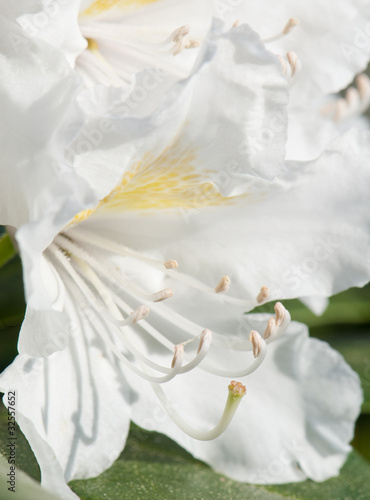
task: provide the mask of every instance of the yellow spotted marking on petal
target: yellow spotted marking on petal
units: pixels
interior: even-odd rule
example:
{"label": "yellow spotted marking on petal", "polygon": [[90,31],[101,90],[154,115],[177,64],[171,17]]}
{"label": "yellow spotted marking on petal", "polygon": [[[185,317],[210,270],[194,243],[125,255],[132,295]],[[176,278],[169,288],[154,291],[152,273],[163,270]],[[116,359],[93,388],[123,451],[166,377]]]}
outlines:
{"label": "yellow spotted marking on petal", "polygon": [[132,9],[137,8],[153,3],[157,2],[159,0],[97,0],[83,12],[83,15],[88,15],[92,16],[100,14],[105,12],[117,6],[118,7],[126,9],[127,7]]}
{"label": "yellow spotted marking on petal", "polygon": [[241,196],[226,197],[221,194],[213,183],[209,181],[209,171],[203,170],[203,174],[196,165],[196,155],[191,151],[184,151],[180,153],[176,145],[167,149],[157,157],[149,153],[145,154],[142,160],[138,161],[124,174],[120,183],[101,201],[95,210],[86,210],[81,212],[73,219],[72,223],[78,223],[90,216],[93,212],[102,214],[109,213],[117,213],[125,211],[142,211],[174,209],[191,210],[199,210],[208,206],[225,205],[231,204]]}

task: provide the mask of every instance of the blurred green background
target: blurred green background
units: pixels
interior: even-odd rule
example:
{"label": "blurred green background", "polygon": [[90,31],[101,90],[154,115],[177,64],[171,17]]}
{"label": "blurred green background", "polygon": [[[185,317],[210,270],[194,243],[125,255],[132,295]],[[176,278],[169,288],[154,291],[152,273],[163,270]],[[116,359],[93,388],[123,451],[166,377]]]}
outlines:
{"label": "blurred green background", "polygon": [[[273,500],[282,499],[310,499],[363,500],[370,499],[370,415],[370,285],[362,289],[352,289],[331,298],[329,307],[322,317],[317,317],[298,301],[283,301],[294,319],[309,325],[311,335],[326,341],[341,353],[360,376],[365,397],[361,415],[357,423],[353,446],[357,451],[352,453],[339,478],[318,484],[309,481],[292,485],[270,486],[253,486],[234,482],[213,472],[204,464],[194,459],[171,440],[156,433],[151,433],[132,426],[128,443],[120,458],[112,468],[97,478],[85,481],[75,481],[70,484],[83,500],[146,499],[182,499],[186,500],[249,499]],[[24,315],[25,307],[20,259],[16,256],[0,267],[0,371],[6,368],[17,354],[17,337]],[[17,466],[39,481],[39,469],[32,452],[18,428]],[[0,451],[6,456],[6,411],[1,404],[0,415]],[[28,498],[23,494],[13,495],[5,490],[0,477],[0,498]],[[263,311],[273,312],[273,306],[265,305]]]}

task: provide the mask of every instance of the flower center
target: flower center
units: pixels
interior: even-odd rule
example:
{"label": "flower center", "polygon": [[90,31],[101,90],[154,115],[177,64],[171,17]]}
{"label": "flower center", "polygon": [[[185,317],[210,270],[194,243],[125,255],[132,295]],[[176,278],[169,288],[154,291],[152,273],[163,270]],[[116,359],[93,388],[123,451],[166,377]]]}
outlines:
{"label": "flower center", "polygon": [[172,33],[164,31],[158,27],[145,25],[141,26],[129,19],[131,13],[149,4],[154,4],[157,0],[118,1],[114,0],[109,1],[99,0],[79,15],[79,24],[82,35],[86,38],[88,44],[86,50],[77,58],[76,67],[82,75],[87,85],[95,83],[117,86],[127,86],[131,81],[132,75],[145,68],[160,68],[165,71],[176,76],[186,76],[170,62],[169,56],[176,56],[185,49],[197,48],[200,42],[189,37],[190,27],[185,25],[175,29]]}

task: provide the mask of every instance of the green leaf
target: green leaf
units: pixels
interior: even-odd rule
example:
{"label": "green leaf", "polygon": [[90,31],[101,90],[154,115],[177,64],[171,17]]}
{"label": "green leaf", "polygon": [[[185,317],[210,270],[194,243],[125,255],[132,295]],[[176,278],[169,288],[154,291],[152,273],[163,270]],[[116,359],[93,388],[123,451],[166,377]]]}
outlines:
{"label": "green leaf", "polygon": [[[330,298],[329,305],[322,316],[317,316],[310,311],[303,303],[296,299],[288,300],[283,300],[284,305],[290,312],[293,320],[301,322],[309,326],[310,330],[315,327],[322,327],[330,325],[343,325],[370,324],[370,284],[362,288],[352,288],[336,295]],[[268,303],[256,308],[253,312],[263,312],[274,313],[273,307],[275,303]]]}
{"label": "green leaf", "polygon": [[0,331],[7,327],[13,327],[20,326],[23,320],[25,309],[25,304],[23,288],[22,270],[21,261],[18,255],[0,269]]}
{"label": "green leaf", "polygon": [[[82,500],[132,500],[149,499],[209,500],[240,499],[257,500],[325,500],[331,499],[340,500],[368,500],[370,488],[370,464],[353,451],[339,476],[323,483],[315,483],[311,481],[286,485],[258,486],[235,482],[212,471],[208,466],[194,458],[170,439],[157,433],[145,431],[132,424],[125,450],[111,468],[95,479],[71,481],[70,486]],[[16,470],[22,469],[35,479],[39,479],[39,470],[31,449],[20,431],[17,427]],[[7,458],[7,415],[4,406],[0,414],[0,452]],[[10,497],[22,500],[30,500],[34,497],[26,496]],[[0,466],[0,484],[4,476]]]}
{"label": "green leaf", "polygon": [[107,471],[97,478],[83,481],[72,481],[69,486],[84,500],[99,500],[103,498],[108,500],[121,499],[129,500],[152,499],[210,500],[239,499],[279,500],[288,499],[315,500],[326,499],[346,500],[350,499],[363,500],[367,499],[370,488],[370,465],[353,452],[340,477],[319,484],[308,481],[296,484],[277,486],[257,486],[235,482],[214,472],[203,463],[194,459],[190,455],[169,439],[156,433],[150,433],[132,426],[126,448],[118,461]]}
{"label": "green leaf", "polygon": [[17,344],[19,329],[24,317],[25,307],[25,303],[23,291],[22,268],[19,256],[18,255],[0,269],[0,343],[1,347],[0,352],[0,372],[4,370],[12,361],[17,354]]}
{"label": "green leaf", "polygon": [[[35,480],[40,481],[40,469],[28,442],[17,425],[15,433],[16,441],[16,464],[17,470],[22,470]],[[8,415],[7,410],[4,405],[0,402],[0,454],[8,459],[9,450],[7,446],[9,434],[8,431]]]}
{"label": "green leaf", "polygon": [[0,268],[4,265],[16,255],[17,253],[8,234],[6,233],[0,236]]}
{"label": "green leaf", "polygon": [[364,393],[364,400],[362,412],[370,414],[370,325],[362,325],[364,326],[340,328],[328,327],[321,329],[313,329],[313,333],[316,337],[321,338],[329,342],[332,347],[341,353],[346,360],[350,365],[359,375]]}
{"label": "green leaf", "polygon": [[269,491],[273,491],[281,495],[281,498],[290,499],[315,500],[355,500],[369,500],[370,482],[370,464],[366,461],[356,452],[352,452],[349,456],[346,464],[342,469],[339,477],[331,479],[322,483],[315,483],[311,481],[285,485],[278,485],[266,487]]}

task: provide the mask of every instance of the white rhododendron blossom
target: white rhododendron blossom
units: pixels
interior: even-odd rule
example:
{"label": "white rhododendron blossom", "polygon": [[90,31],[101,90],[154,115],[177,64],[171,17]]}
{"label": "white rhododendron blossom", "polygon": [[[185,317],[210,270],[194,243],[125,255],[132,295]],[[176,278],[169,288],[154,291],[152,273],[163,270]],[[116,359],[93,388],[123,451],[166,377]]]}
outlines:
{"label": "white rhododendron blossom", "polygon": [[[352,130],[328,144],[318,158],[305,162],[285,160],[289,111],[288,102],[291,77],[298,64],[292,53],[283,63],[242,19],[231,28],[215,21],[198,50],[186,30],[165,40],[156,50],[171,52],[178,41],[196,52],[197,59],[189,77],[175,83],[157,102],[142,102],[132,114],[122,110],[136,90],[142,88],[145,71],[138,74],[127,93],[127,101],[106,86],[83,87],[79,74],[92,86],[99,66],[86,63],[105,42],[89,31],[89,45],[82,43],[92,2],[59,2],[59,14],[51,17],[47,2],[23,1],[14,23],[16,7],[8,7],[0,21],[2,82],[0,96],[9,126],[0,132],[2,153],[1,172],[0,223],[14,226],[23,264],[27,309],[18,344],[19,355],[0,377],[0,389],[18,391],[18,421],[40,464],[43,485],[67,499],[76,497],[65,483],[73,479],[93,477],[107,469],[120,454],[125,444],[130,420],[144,428],[164,432],[196,456],[233,479],[260,484],[293,482],[311,478],[319,482],[337,474],[347,456],[362,398],[358,377],[329,345],[309,338],[305,326],[293,322],[280,300],[296,297],[325,297],[352,286],[361,286],[370,280],[369,215],[368,211],[370,136],[366,131]],[[26,27],[41,6],[51,19],[38,33],[28,33]],[[174,8],[179,2],[125,2],[135,15],[137,5],[160,15],[160,5]],[[275,315],[245,313],[268,301],[275,301]],[[97,31],[102,17],[112,12],[93,12]],[[115,66],[109,43],[103,59]],[[128,83],[117,63],[115,75]],[[150,42],[140,39],[146,57]],[[358,67],[344,70],[342,82]],[[293,21],[285,31],[298,30]],[[106,6],[121,2],[94,2]],[[279,473],[273,465],[279,460]]]}

